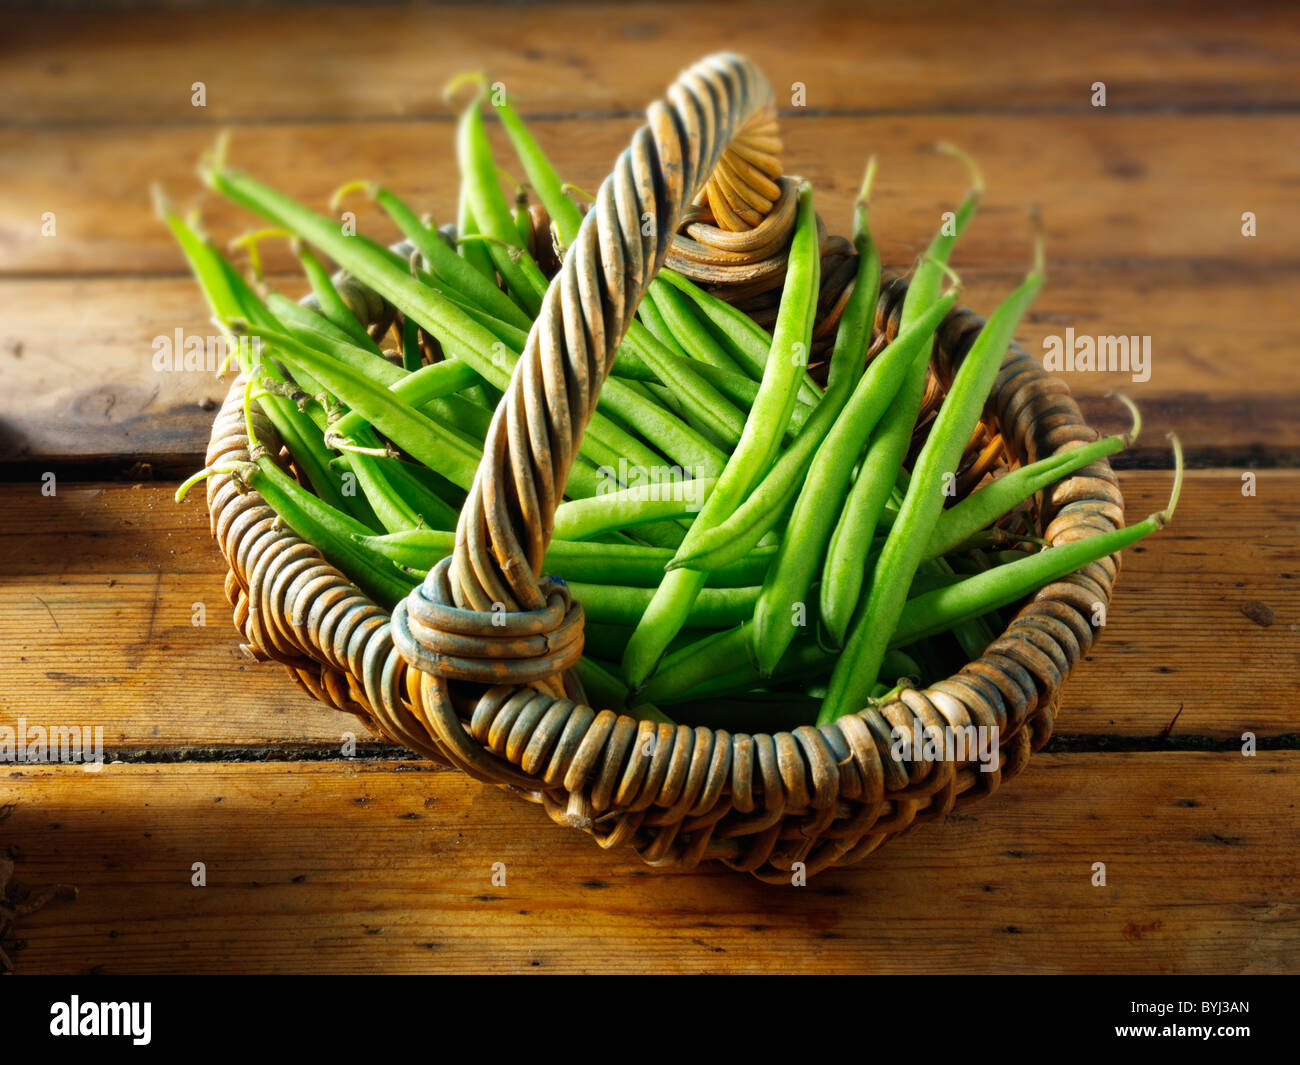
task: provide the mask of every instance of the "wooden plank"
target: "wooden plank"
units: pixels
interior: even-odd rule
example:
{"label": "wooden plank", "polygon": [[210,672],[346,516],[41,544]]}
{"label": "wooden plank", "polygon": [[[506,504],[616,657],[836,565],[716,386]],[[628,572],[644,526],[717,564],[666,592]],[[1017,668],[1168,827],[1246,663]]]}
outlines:
{"label": "wooden plank", "polygon": [[[1116,431],[1127,415],[1106,393],[1119,388],[1141,404],[1151,431],[1139,446],[1144,463],[1168,464],[1163,432],[1179,431],[1195,464],[1208,466],[1251,460],[1296,464],[1300,457],[1300,362],[1277,357],[1292,342],[1294,273],[1249,268],[1238,273],[1167,264],[1106,270],[1066,262],[1057,268],[1018,335],[1028,351],[1041,359],[1046,338],[1073,329],[1080,335],[1150,335],[1150,380],[1136,383],[1124,372],[1074,372],[1063,376],[1101,431]],[[0,360],[8,387],[0,393],[0,463],[106,462],[122,465],[145,460],[172,475],[189,472],[205,448],[214,406],[227,389],[208,371],[159,371],[154,367],[155,338],[215,336],[201,294],[189,278],[132,280],[119,279],[0,281],[0,298],[10,310],[0,328]],[[988,313],[1018,281],[1018,271],[975,267],[965,270],[967,303]],[[286,277],[280,286],[296,296],[302,283]]]}
{"label": "wooden plank", "polygon": [[[50,906],[22,922],[19,972],[675,972],[1293,972],[1300,964],[1299,822],[1294,815],[1297,752],[1264,752],[1253,758],[1195,753],[1043,755],[993,795],[886,847],[856,869],[827,871],[803,887],[768,886],[717,866],[680,873],[647,868],[629,851],[602,852],[578,833],[552,825],[540,809],[452,772],[399,763],[286,765],[108,766],[95,775],[71,766],[7,768],[0,776],[5,835],[21,849],[16,877],[31,884],[66,882],[79,886],[78,900]],[[206,863],[206,887],[190,886],[194,861]],[[1093,886],[1095,862],[1105,862],[1106,886]]]}
{"label": "wooden plank", "polygon": [[[107,746],[122,751],[309,743],[336,747],[356,722],[305,697],[277,665],[253,665],[242,658],[222,590],[223,569],[199,497],[178,508],[169,497],[174,486],[59,485],[55,498],[43,498],[31,484],[5,486],[11,505],[0,510],[0,643],[10,651],[0,705],[0,723],[102,724]],[[1255,498],[1242,497],[1238,470],[1191,473],[1174,525],[1124,554],[1124,570],[1103,638],[1068,683],[1057,735],[1070,739],[1112,735],[1122,742],[1154,741],[1183,706],[1170,743],[1233,742],[1248,730],[1263,738],[1294,734],[1300,675],[1295,583],[1300,577],[1300,471],[1260,471]],[[1163,506],[1171,483],[1168,473],[1124,472],[1122,479],[1130,520]],[[205,626],[193,625],[196,602],[203,605]]]}
{"label": "wooden plank", "polygon": [[[832,232],[847,232],[865,161],[873,151],[882,157],[873,193],[873,226],[886,263],[908,267],[964,188],[961,167],[932,150],[938,140],[956,141],[979,158],[989,188],[980,220],[963,239],[957,265],[1022,268],[1029,238],[1025,210],[1038,203],[1047,222],[1051,263],[1093,264],[1110,272],[1129,264],[1146,271],[1153,261],[1214,260],[1219,277],[1260,266],[1294,269],[1300,228],[1287,175],[1298,161],[1290,146],[1300,142],[1300,117],[1290,114],[1174,116],[1099,112],[1081,115],[789,117],[782,119],[785,167],[815,183],[819,209]],[[177,274],[185,268],[167,230],[155,219],[149,186],[160,182],[180,208],[201,205],[209,231],[223,241],[256,224],[253,216],[202,190],[193,167],[215,140],[212,128],[149,124],[125,128],[0,128],[0,180],[8,192],[0,206],[0,270],[6,275]],[[230,143],[229,160],[319,210],[326,210],[333,190],[352,178],[378,179],[442,221],[454,218],[457,180],[451,124],[369,123],[270,123],[238,128]],[[565,179],[594,192],[636,127],[636,117],[538,121],[534,130]],[[351,203],[362,230],[382,240],[398,233],[361,199]],[[508,171],[520,171],[496,123],[491,124],[499,159]],[[267,245],[268,270],[294,265],[284,246]],[[1241,214],[1248,209],[1257,215],[1257,237],[1241,237]],[[55,236],[43,233],[46,211],[55,214]],[[1138,290],[1163,296],[1163,290],[1133,279]]]}
{"label": "wooden plank", "polygon": [[[377,118],[440,114],[443,83],[463,69],[484,69],[519,93],[523,106],[536,111],[640,111],[682,66],[711,51],[741,47],[756,60],[789,105],[789,85],[804,82],[808,107],[901,110],[1085,109],[1095,80],[1107,81],[1110,107],[1294,106],[1300,99],[1296,35],[1287,5],[1238,7],[1229,20],[1212,4],[1136,5],[1114,1],[1085,5],[982,6],[978,11],[950,2],[901,5],[802,3],[795,13],[786,4],[654,4],[510,6],[375,5],[241,10],[236,20],[222,11],[27,13],[11,27],[8,61],[0,75],[0,119],[12,123],[121,123],[155,120],[186,123],[293,117]],[[205,109],[191,106],[191,85],[200,79],[208,86]]]}

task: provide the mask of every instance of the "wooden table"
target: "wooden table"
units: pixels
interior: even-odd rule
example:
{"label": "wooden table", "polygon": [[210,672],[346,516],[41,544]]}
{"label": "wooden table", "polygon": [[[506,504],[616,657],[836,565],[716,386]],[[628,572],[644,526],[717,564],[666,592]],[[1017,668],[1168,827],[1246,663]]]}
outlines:
{"label": "wooden table", "polygon": [[[78,900],[51,904],[17,926],[19,971],[481,970],[1265,972],[1300,968],[1299,645],[1300,363],[1294,358],[1300,155],[1300,45],[1288,6],[1144,11],[1126,3],[967,14],[950,5],[778,5],[297,9],[199,13],[26,15],[12,24],[0,81],[1,480],[0,725],[101,725],[111,764],[0,766],[0,837],[25,885],[76,884]],[[1072,679],[1052,745],[993,797],[888,847],[859,869],[827,872],[804,887],[771,887],[719,868],[663,873],[552,825],[540,810],[362,735],[354,758],[340,752],[353,721],[307,700],[280,670],[242,659],[222,594],[222,568],[199,496],[179,507],[170,499],[177,480],[198,467],[221,384],[209,374],[153,370],[153,337],[210,332],[200,297],[150,204],[153,181],[224,241],[251,222],[197,187],[194,161],[226,127],[232,159],[316,206],[347,178],[377,177],[442,220],[454,214],[453,124],[439,93],[454,72],[477,67],[504,81],[569,180],[594,189],[650,101],[693,57],[726,45],[751,53],[779,90],[789,169],[814,181],[823,217],[843,233],[865,155],[881,154],[873,217],[886,264],[905,269],[963,187],[960,171],[928,146],[947,138],[975,153],[987,173],[988,201],[957,255],[972,306],[988,310],[1029,261],[1028,204],[1043,206],[1052,278],[1020,335],[1030,352],[1063,331],[1152,337],[1151,379],[1099,372],[1067,378],[1098,427],[1121,424],[1107,391],[1121,386],[1142,405],[1148,424],[1140,447],[1117,462],[1131,517],[1162,506],[1171,485],[1165,431],[1181,434],[1192,465],[1175,525],[1129,553],[1104,640]],[[269,244],[266,270],[295,294],[286,250]],[[383,240],[396,236],[363,208],[361,225]],[[192,886],[194,862],[206,864],[206,887]]]}

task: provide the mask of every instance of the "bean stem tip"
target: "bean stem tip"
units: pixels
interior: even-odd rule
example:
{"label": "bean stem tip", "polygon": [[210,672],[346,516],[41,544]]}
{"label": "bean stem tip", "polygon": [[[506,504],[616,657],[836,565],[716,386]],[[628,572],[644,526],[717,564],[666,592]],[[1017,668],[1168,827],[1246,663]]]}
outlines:
{"label": "bean stem tip", "polygon": [[1181,443],[1176,433],[1170,431],[1167,435],[1173,447],[1175,464],[1175,473],[1174,482],[1168,504],[1164,509],[1153,516],[1158,528],[1162,528],[1172,520],[1180,497],[1184,473],[1184,457]]}
{"label": "bean stem tip", "polygon": [[1111,391],[1105,394],[1107,398],[1115,398],[1128,409],[1131,417],[1132,423],[1129,429],[1121,435],[1125,448],[1130,447],[1138,439],[1142,425],[1141,415],[1138,407],[1125,393]]}
{"label": "bean stem tip", "polygon": [[971,193],[977,198],[981,196],[986,188],[982,172],[973,157],[968,153],[947,141],[936,144],[937,151],[958,159],[969,171],[971,178]]}

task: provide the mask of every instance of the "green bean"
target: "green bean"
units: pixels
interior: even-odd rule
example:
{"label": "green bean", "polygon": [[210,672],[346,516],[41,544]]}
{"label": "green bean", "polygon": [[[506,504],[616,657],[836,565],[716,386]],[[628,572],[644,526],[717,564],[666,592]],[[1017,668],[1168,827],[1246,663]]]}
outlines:
{"label": "green bean", "polygon": [[382,358],[381,350],[337,290],[329,273],[319,259],[298,239],[291,242],[319,305],[321,315],[333,325],[347,334],[355,344]]}
{"label": "green bean", "polygon": [[424,364],[419,338],[420,330],[418,324],[413,319],[404,317],[401,324],[402,361],[404,369],[409,373],[413,373],[419,370]]}
{"label": "green bean", "polygon": [[829,721],[858,707],[870,692],[904,604],[904,595],[914,576],[943,507],[945,478],[952,476],[984,406],[1019,321],[1040,290],[1045,279],[1042,235],[1036,241],[1035,264],[1023,283],[997,309],[980,332],[960,366],[912,470],[908,490],[873,571],[869,592],[851,627],[843,655],[835,665],[820,720]]}
{"label": "green bean", "polygon": [[[637,625],[654,596],[654,589],[575,582],[569,581],[571,594],[581,603],[588,618],[599,623],[627,625]],[[699,591],[684,614],[684,624],[714,628],[732,625],[750,616],[759,590],[757,586],[739,588],[705,588]]]}
{"label": "green bean", "polygon": [[[267,323],[275,320],[228,260],[189,227],[165,204],[159,203],[159,212],[180,246],[216,319],[220,322],[229,339],[235,339],[228,324],[245,313]],[[279,395],[267,395],[258,402],[298,465],[322,500],[343,510],[354,507],[359,520],[368,510],[343,497],[340,480],[329,467],[330,455],[312,421],[291,401]],[[235,345],[240,354],[240,370],[250,375],[258,364],[247,357],[242,347]],[[258,361],[269,375],[280,377],[274,368],[264,364],[259,355]]]}
{"label": "green bean", "polygon": [[[778,522],[795,495],[817,448],[831,429],[859,379],[874,322],[881,270],[880,259],[868,227],[868,198],[874,171],[874,159],[869,163],[855,213],[854,239],[859,255],[859,266],[850,298],[840,322],[828,371],[828,387],[805,427],[740,507],[724,522],[700,536],[691,555],[680,555],[671,566],[708,570],[742,556]],[[881,411],[889,396],[876,382],[888,370],[896,354],[891,352],[873,360],[873,380],[865,387]],[[879,416],[879,412],[854,411],[849,415],[859,426]]]}
{"label": "green bean", "polygon": [[[866,552],[895,477],[910,447],[913,431],[924,396],[931,344],[926,345],[924,356],[913,365],[896,398],[876,428],[830,542],[822,573],[820,614],[825,633],[835,646],[842,646],[862,589]],[[983,180],[973,162],[945,145],[945,150],[958,154],[973,173],[972,188],[950,222],[936,234],[912,280],[900,316],[900,328],[924,313],[937,297],[942,274],[956,242],[975,213],[983,193]]]}
{"label": "green bean", "polygon": [[378,522],[386,532],[390,534],[418,528],[422,523],[422,515],[411,506],[403,492],[396,487],[387,475],[378,457],[364,454],[348,454],[341,457],[341,462],[355,477]]}
{"label": "green bean", "polygon": [[741,366],[727,354],[693,314],[686,298],[676,289],[655,279],[648,287],[645,298],[653,310],[649,320],[654,321],[656,312],[662,329],[688,358],[725,370],[741,372]]}
{"label": "green bean", "polygon": [[[345,331],[311,308],[271,289],[265,296],[266,306],[280,326],[303,342],[326,351],[334,350],[333,345],[345,345],[351,348],[358,348],[356,341]],[[365,366],[368,374],[388,386],[404,377],[403,371],[378,353],[377,349],[363,348],[368,360],[357,364]]]}
{"label": "green bean", "polygon": [[416,471],[421,468],[396,458],[384,458],[376,460],[390,484],[400,494],[416,517],[418,526],[430,526],[440,529],[456,529],[460,509],[445,500],[419,477]]}
{"label": "green bean", "polygon": [[[656,293],[669,284],[691,300],[712,335],[753,380],[760,380],[772,343],[772,337],[748,315],[696,285],[687,278],[670,269],[662,269],[655,279]],[[799,382],[800,399],[814,405],[822,392],[806,373]]]}
{"label": "green bean", "polygon": [[638,308],[636,316],[647,330],[658,342],[675,356],[684,360],[691,359],[666,323],[658,308],[655,300],[648,289]]}
{"label": "green bean", "polygon": [[[586,540],[607,532],[632,526],[697,514],[717,482],[714,478],[676,480],[633,486],[616,491],[605,490],[590,497],[563,503],[555,510],[553,536],[564,540]],[[616,470],[606,468],[597,472],[604,474],[606,486],[616,482]]]}
{"label": "green bean", "polygon": [[323,382],[331,392],[411,455],[467,491],[472,484],[481,450],[463,436],[403,403],[388,389],[376,384],[354,368],[311,348],[285,333],[249,324],[249,331],[275,347],[281,359],[293,367],[300,366]]}
{"label": "green bean", "polygon": [[[726,520],[766,471],[786,429],[795,400],[796,386],[806,364],[816,307],[820,269],[816,219],[810,185],[800,191],[798,216],[789,256],[789,265],[770,356],[766,363],[759,393],[748,415],[742,437],[678,552],[682,556],[689,555],[699,534]],[[633,689],[640,687],[652,673],[670,641],[685,624],[693,602],[707,580],[707,574],[695,570],[679,569],[668,572],[629,642],[623,661],[624,678]]]}
{"label": "green bean", "polygon": [[[419,251],[433,273],[455,291],[457,295],[488,314],[526,332],[531,325],[528,315],[466,259],[456,253],[438,233],[424,224],[410,207],[384,186],[373,184],[364,184],[360,186],[393,221]],[[349,186],[335,195],[336,203]]]}
{"label": "green bean", "polygon": [[1133,424],[1129,431],[1118,436],[1103,438],[1077,448],[1058,453],[1012,471],[974,492],[952,507],[943,511],[928,542],[925,557],[933,558],[949,553],[1024,500],[1084,466],[1131,446],[1140,432],[1141,420],[1137,409],[1127,397],[1118,396],[1132,414]]}
{"label": "green bean", "polygon": [[255,461],[206,469],[185,482],[175,494],[181,502],[191,486],[199,480],[218,472],[228,472],[237,475],[239,482],[256,491],[293,532],[319,550],[325,559],[337,567],[363,591],[383,607],[390,609],[408,594],[416,583],[403,575],[387,560],[367,550],[354,540],[355,536],[369,534],[367,529],[344,512],[330,506],[317,496],[303,488],[265,455]]}
{"label": "green bean", "polygon": [[[456,359],[448,359],[441,362],[428,364],[404,376],[399,376],[387,386],[395,398],[415,408],[425,408],[434,400],[460,392],[478,382],[478,375],[465,363]],[[333,425],[334,433],[348,437],[367,422],[360,412],[353,410],[342,415]]]}
{"label": "green bean", "polygon": [[487,238],[487,250],[490,258],[512,294],[532,319],[538,315],[549,283],[527,250],[521,247],[509,208],[500,186],[477,95],[462,113],[457,132],[457,154],[471,210],[482,235]]}
{"label": "green bean", "polygon": [[495,268],[485,243],[473,238],[481,234],[474,218],[468,195],[468,183],[462,175],[458,206],[456,234],[458,245],[458,252],[478,273],[495,286],[497,278]]}
{"label": "green bean", "polygon": [[[959,620],[952,628],[952,634],[960,648],[964,657],[961,661],[953,664],[952,670],[960,669],[965,663],[980,658],[995,636],[986,621],[981,617]],[[936,579],[954,574],[953,567],[947,559],[940,558],[923,561],[918,564],[916,575],[932,576]],[[914,598],[909,585],[907,599]],[[937,668],[930,676],[937,676],[942,670]],[[874,570],[875,562],[869,562],[868,566]]]}
{"label": "green bean", "polygon": [[1169,524],[1173,517],[1181,490],[1183,467],[1181,444],[1171,433],[1175,454],[1175,481],[1167,507],[1131,526],[1074,540],[990,569],[946,587],[939,588],[910,600],[902,610],[891,644],[905,645],[951,627],[960,620],[979,617],[1017,602],[1052,582],[1062,578],[1084,566],[1113,554]]}
{"label": "green bean", "polygon": [[509,105],[503,94],[491,100],[497,116],[503,125],[528,176],[529,181],[556,227],[562,249],[567,249],[576,239],[582,220],[582,213],[576,204],[565,194],[563,184],[548,159],[523,122]]}
{"label": "green bean", "polygon": [[[667,705],[700,699],[743,693],[764,683],[755,666],[746,659],[734,665],[731,659],[721,657],[716,648],[710,655],[713,660],[713,671],[707,679],[687,690],[681,691],[659,683],[660,679],[657,675],[643,690],[642,695],[650,701]],[[773,683],[787,683],[815,676],[826,669],[827,655],[811,639],[794,644],[784,656],[769,681]]]}
{"label": "green bean", "polygon": [[[546,570],[565,579],[605,585],[623,585],[646,588],[654,587],[662,577],[664,564],[671,556],[671,550],[627,543],[599,543],[555,538],[550,541],[545,557]],[[456,532],[439,529],[419,528],[387,535],[362,537],[363,546],[399,564],[426,572],[443,558],[452,554]],[[753,586],[760,580],[774,553],[773,548],[758,548],[745,559],[711,574],[710,586],[722,588]]]}
{"label": "green bean", "polygon": [[[701,378],[715,388],[743,412],[748,411],[757,395],[759,385],[745,374],[722,370],[702,363],[686,361]],[[802,398],[797,397],[791,416],[789,436],[797,435],[803,428],[816,405],[804,402]]]}
{"label": "green bean", "polygon": [[639,321],[633,318],[620,350],[619,359],[627,352],[634,352],[662,383],[674,392],[686,409],[731,449],[738,443],[744,426],[744,414],[698,372],[690,360],[677,358]]}
{"label": "green bean", "polygon": [[797,606],[806,602],[852,474],[853,465],[874,425],[880,420],[913,365],[924,360],[930,337],[959,297],[951,291],[901,332],[869,365],[840,414],[817,449],[799,493],[773,568],[765,581],[754,618],[753,652],[761,670],[771,671],[797,634],[792,615]]}
{"label": "green bean", "polygon": [[[658,674],[643,690],[642,696],[653,702],[670,705],[707,698],[714,698],[751,691],[762,684],[786,684],[815,677],[823,673],[834,657],[809,637],[791,644],[770,678],[762,677],[754,663],[743,659],[736,662],[722,651],[722,643],[706,649],[711,670],[707,676],[688,689],[679,688],[684,673],[679,666],[675,676],[667,672],[669,660],[665,660],[665,675]],[[919,676],[920,669],[911,657],[899,651],[891,651],[884,670],[887,676]],[[744,641],[735,637],[737,644]]]}

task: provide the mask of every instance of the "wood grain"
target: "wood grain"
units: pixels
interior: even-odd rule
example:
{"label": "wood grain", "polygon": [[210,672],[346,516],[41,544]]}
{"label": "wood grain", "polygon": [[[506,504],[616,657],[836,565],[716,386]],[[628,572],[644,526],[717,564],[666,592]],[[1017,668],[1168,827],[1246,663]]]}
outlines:
{"label": "wood grain", "polygon": [[[1118,273],[1065,263],[1056,270],[1018,335],[1027,350],[1041,359],[1045,337],[1073,328],[1079,335],[1151,335],[1151,379],[1139,383],[1123,372],[1082,372],[1063,375],[1100,431],[1118,431],[1127,415],[1106,393],[1121,389],[1141,404],[1151,431],[1138,445],[1146,463],[1169,464],[1163,432],[1178,431],[1196,465],[1248,460],[1295,465],[1300,456],[1300,362],[1277,357],[1291,341],[1295,275],[1259,270],[1203,273],[1179,264]],[[121,467],[145,460],[171,475],[189,473],[205,450],[215,405],[227,389],[211,372],[157,371],[153,365],[155,337],[214,336],[200,292],[189,278],[133,280],[0,281],[0,298],[12,308],[0,325],[0,363],[8,387],[0,392],[0,463],[105,462]],[[966,271],[966,304],[989,312],[1019,280],[1016,270],[975,267]],[[302,283],[285,277],[279,287],[296,296]]]}
{"label": "wood grain", "polygon": [[[828,871],[801,887],[770,887],[720,868],[658,873],[627,851],[602,852],[584,835],[552,825],[541,810],[455,773],[412,763],[363,762],[304,765],[106,766],[96,775],[71,766],[9,768],[0,775],[4,836],[22,849],[16,876],[29,883],[74,882],[81,894],[23,922],[19,972],[835,972],[1285,972],[1300,966],[1300,830],[1293,782],[1300,754],[1264,751],[1252,759],[1233,753],[1044,755],[994,795],[887,847],[856,869]],[[191,887],[193,862],[205,862],[207,887]],[[1106,886],[1092,886],[1095,862],[1105,862]],[[504,864],[505,884],[492,884],[494,862]]]}
{"label": "wood grain", "polygon": [[[963,238],[955,266],[1024,268],[1029,245],[1028,207],[1038,204],[1046,221],[1051,264],[1093,265],[1098,273],[1134,269],[1130,284],[1151,291],[1140,276],[1160,261],[1217,276],[1263,268],[1296,271],[1300,221],[1292,209],[1300,117],[1292,114],[1167,116],[1101,112],[1077,115],[831,116],[804,113],[781,118],[786,168],[813,181],[819,210],[832,232],[846,233],[865,162],[872,152],[881,157],[873,192],[873,229],[886,264],[908,268],[965,189],[962,167],[933,151],[937,141],[955,141],[979,159],[988,190],[978,219]],[[185,265],[165,228],[155,217],[149,188],[158,182],[182,209],[199,206],[211,235],[223,241],[261,223],[201,187],[194,166],[216,140],[213,129],[149,124],[124,128],[0,128],[0,177],[7,194],[0,206],[0,270],[16,276],[180,274]],[[379,180],[440,221],[453,220],[458,184],[450,123],[268,123],[235,128],[227,160],[322,212],[336,188],[353,179]],[[538,121],[530,124],[561,175],[594,192],[641,120],[632,116]],[[382,215],[360,198],[349,203],[363,232],[385,241],[398,235]],[[490,125],[499,163],[509,172],[521,171],[496,123]],[[269,271],[296,265],[282,244],[266,246]],[[1257,215],[1257,237],[1241,236],[1241,214],[1248,209]],[[1208,146],[1232,143],[1232,166]],[[55,236],[42,234],[43,213],[55,213]]]}
{"label": "wood grain", "polygon": [[[1168,10],[1112,0],[1081,6],[985,4],[976,9],[930,1],[908,4],[785,3],[684,5],[655,3],[440,6],[429,4],[275,10],[205,11],[51,14],[14,20],[0,86],[0,120],[16,123],[205,123],[309,117],[364,119],[442,114],[441,91],[447,79],[466,69],[483,69],[518,93],[524,109],[546,112],[640,111],[681,67],[711,50],[744,48],[780,89],[803,81],[809,108],[895,110],[1086,109],[1094,80],[1106,80],[1112,108],[1292,107],[1300,101],[1300,51],[1286,4],[1237,6],[1229,19],[1212,3],[1179,4],[1174,32]],[[206,81],[207,107],[191,105],[191,84]]]}
{"label": "wood grain", "polygon": [[[221,588],[224,573],[200,497],[178,507],[169,497],[174,486],[65,485],[48,499],[33,485],[9,485],[4,493],[14,504],[0,509],[0,640],[10,653],[0,720],[104,725],[106,744],[125,751],[286,743],[337,746],[356,720],[308,700],[276,665],[253,665],[242,657]],[[1295,589],[1300,573],[1300,471],[1261,471],[1255,498],[1242,497],[1239,470],[1192,473],[1173,526],[1129,551],[1104,637],[1069,682],[1057,732],[1061,737],[1115,736],[1127,742],[1156,739],[1183,705],[1171,743],[1205,737],[1229,743],[1248,730],[1268,738],[1300,732],[1295,710],[1300,698],[1300,623]],[[1163,506],[1171,483],[1168,473],[1124,472],[1122,479],[1130,520]],[[1266,604],[1274,619],[1266,626],[1247,615],[1253,602]],[[194,626],[195,603],[203,605],[205,626]]]}

